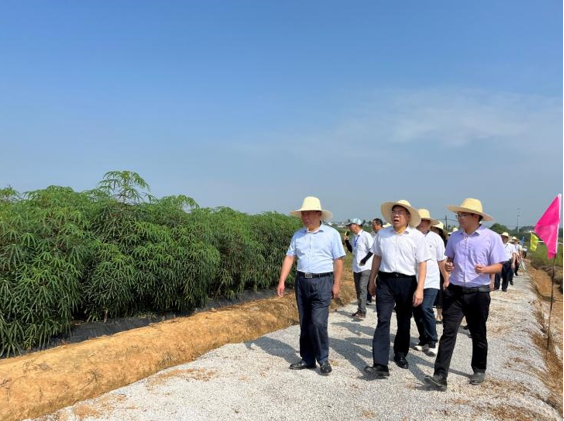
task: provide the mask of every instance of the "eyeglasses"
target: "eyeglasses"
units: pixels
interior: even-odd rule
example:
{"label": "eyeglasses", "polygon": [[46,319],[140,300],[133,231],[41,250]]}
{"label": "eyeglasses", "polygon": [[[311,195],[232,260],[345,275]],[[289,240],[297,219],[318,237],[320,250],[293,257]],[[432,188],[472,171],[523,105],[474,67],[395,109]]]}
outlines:
{"label": "eyeglasses", "polygon": [[462,218],[466,218],[472,215],[473,214],[467,213],[457,213],[456,215],[458,219]]}
{"label": "eyeglasses", "polygon": [[391,215],[406,215],[408,214],[404,211],[396,211],[392,210],[391,213]]}

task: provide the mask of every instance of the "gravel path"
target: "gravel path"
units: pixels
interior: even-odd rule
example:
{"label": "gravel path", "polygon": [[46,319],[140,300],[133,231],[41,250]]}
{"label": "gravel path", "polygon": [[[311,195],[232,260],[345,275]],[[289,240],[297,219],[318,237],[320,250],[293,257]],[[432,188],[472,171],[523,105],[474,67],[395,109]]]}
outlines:
{"label": "gravel path", "polygon": [[[561,419],[561,415],[546,403],[548,392],[539,378],[544,368],[541,355],[531,342],[530,333],[538,331],[534,313],[538,303],[526,273],[515,279],[515,285],[507,293],[493,292],[489,326],[488,380],[481,386],[469,386],[471,350],[471,340],[465,330],[460,330],[449,376],[449,386],[446,392],[429,391],[423,383],[424,375],[431,374],[434,358],[413,349],[408,355],[409,369],[403,370],[390,363],[390,379],[373,380],[363,374],[363,367],[371,362],[371,342],[376,319],[374,307],[369,307],[367,319],[359,323],[350,319],[356,305],[349,305],[331,313],[329,330],[331,343],[330,360],[335,371],[328,377],[321,376],[317,370],[290,371],[287,365],[300,359],[297,352],[299,330],[297,326],[271,333],[251,342],[227,345],[206,354],[196,361],[165,370],[141,381],[91,400],[78,403],[41,419],[46,420],[285,420],[352,420],[375,419],[384,420],[501,419],[522,420],[529,419],[544,420]],[[412,335],[417,331],[412,322]]]}

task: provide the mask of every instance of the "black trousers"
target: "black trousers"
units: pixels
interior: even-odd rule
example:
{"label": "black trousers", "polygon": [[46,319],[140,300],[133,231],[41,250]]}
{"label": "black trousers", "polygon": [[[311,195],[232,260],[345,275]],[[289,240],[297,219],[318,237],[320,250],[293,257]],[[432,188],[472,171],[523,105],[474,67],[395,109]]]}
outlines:
{"label": "black trousers", "polygon": [[410,344],[410,324],[413,311],[413,295],[417,286],[416,276],[391,277],[382,272],[379,272],[376,288],[376,298],[377,324],[373,339],[373,361],[375,365],[388,365],[390,346],[390,323],[393,310],[395,305],[398,329],[396,335],[394,343],[394,354],[401,353],[407,355]]}
{"label": "black trousers", "polygon": [[296,280],[296,297],[299,314],[300,324],[300,353],[302,360],[309,365],[313,365],[316,361],[322,363],[328,360],[329,352],[328,323],[329,309],[332,297],[332,289],[335,277],[331,275],[319,278],[313,278],[309,279],[298,273]]}
{"label": "black trousers", "polygon": [[487,353],[488,349],[486,323],[489,315],[490,297],[490,292],[479,292],[463,293],[462,288],[452,284],[444,291],[443,300],[443,333],[440,340],[438,354],[434,365],[435,374],[447,378],[460,324],[463,317],[466,317],[472,340],[472,357],[471,366],[474,372],[485,372],[487,365]]}
{"label": "black trousers", "polygon": [[513,277],[513,272],[511,268],[511,260],[507,260],[509,261],[504,262],[502,266],[502,272],[495,275],[495,280],[494,287],[497,291],[500,287],[500,283],[503,291],[506,291],[510,282],[512,281]]}

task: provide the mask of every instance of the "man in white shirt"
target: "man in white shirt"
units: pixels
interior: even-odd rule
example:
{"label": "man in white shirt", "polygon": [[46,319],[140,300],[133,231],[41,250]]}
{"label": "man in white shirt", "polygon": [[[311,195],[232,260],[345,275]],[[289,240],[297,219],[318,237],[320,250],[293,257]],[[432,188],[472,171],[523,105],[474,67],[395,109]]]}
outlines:
{"label": "man in white shirt", "polygon": [[345,235],[345,244],[348,250],[353,253],[352,267],[358,303],[357,311],[351,316],[358,319],[364,319],[366,316],[367,290],[372,261],[372,257],[365,259],[369,254],[373,243],[373,237],[362,228],[363,222],[357,218],[348,220],[347,226],[354,235],[352,245]]}
{"label": "man in white shirt", "polygon": [[501,237],[502,241],[505,252],[506,261],[502,265],[502,269],[501,274],[498,272],[495,276],[495,280],[494,289],[499,291],[501,283],[501,288],[503,292],[507,292],[507,289],[510,282],[512,282],[513,276],[513,271],[515,267],[516,252],[515,247],[509,240],[510,236],[507,232],[502,232]]}
{"label": "man in white shirt", "polygon": [[419,209],[418,212],[421,218],[421,222],[417,228],[423,235],[431,256],[427,263],[427,269],[424,290],[424,298],[422,304],[413,308],[413,314],[419,334],[419,342],[415,347],[416,350],[425,352],[432,356],[437,356],[437,346],[438,338],[436,326],[436,321],[433,309],[433,306],[440,287],[440,275],[442,272],[446,285],[448,285],[448,274],[445,268],[445,263],[446,259],[444,242],[440,236],[431,230],[431,225],[438,224],[438,220],[431,218],[430,212],[426,209]]}
{"label": "man in white shirt", "polygon": [[[512,241],[515,247],[515,249],[516,255],[514,277],[518,277],[518,273],[522,259],[522,247],[520,243],[518,238],[514,237],[512,237]],[[513,284],[513,280],[511,280],[510,282],[512,286]]]}
{"label": "man in white shirt", "polygon": [[[410,323],[414,307],[419,305],[423,302],[426,273],[426,261],[430,258],[423,234],[415,228],[420,222],[419,213],[406,200],[383,203],[381,207],[382,215],[393,226],[380,230],[371,250],[374,255],[369,282],[369,292],[376,296],[377,324],[373,339],[373,366],[367,366],[363,371],[381,377],[389,377],[388,365],[390,344],[390,322],[392,313],[395,305],[398,328],[394,343],[394,362],[401,368],[407,369],[409,365],[406,359],[410,344]],[[375,277],[378,276],[378,282],[375,286]]]}

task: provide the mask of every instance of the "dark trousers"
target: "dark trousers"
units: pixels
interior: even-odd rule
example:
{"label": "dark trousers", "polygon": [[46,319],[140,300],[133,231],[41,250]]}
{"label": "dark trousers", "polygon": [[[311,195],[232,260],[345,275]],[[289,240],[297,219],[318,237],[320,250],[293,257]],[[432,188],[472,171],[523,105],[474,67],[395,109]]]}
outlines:
{"label": "dark trousers", "polygon": [[390,323],[393,310],[395,305],[397,322],[398,327],[394,343],[394,353],[406,355],[409,351],[410,339],[410,325],[413,309],[412,302],[417,285],[416,276],[404,277],[391,277],[380,271],[378,278],[376,289],[376,300],[377,324],[373,339],[373,361],[375,365],[388,365],[390,346]]}
{"label": "dark trousers", "polygon": [[514,274],[516,276],[518,276],[518,272],[520,267],[520,265],[519,261],[516,261],[515,265],[515,269]]}
{"label": "dark trousers", "polygon": [[439,290],[434,288],[424,289],[424,298],[422,303],[418,306],[413,308],[413,315],[419,334],[419,342],[422,344],[435,344],[438,340],[436,326],[436,321],[433,309],[433,305]]}
{"label": "dark trousers", "polygon": [[334,279],[333,275],[317,278],[306,279],[303,275],[298,274],[296,281],[296,297],[299,314],[300,324],[300,353],[302,360],[309,365],[313,365],[316,361],[322,363],[328,360],[329,351],[328,322],[329,308],[332,296],[332,290]]}
{"label": "dark trousers", "polygon": [[457,337],[459,327],[464,316],[466,318],[472,341],[472,357],[471,366],[474,372],[485,372],[487,365],[487,353],[488,349],[486,323],[489,315],[490,297],[490,292],[479,292],[463,293],[462,288],[452,284],[444,291],[443,300],[443,333],[440,340],[437,358],[434,365],[435,374],[446,378],[448,373]]}
{"label": "dark trousers", "polygon": [[513,277],[513,272],[511,268],[511,260],[510,260],[503,263],[501,273],[497,273],[495,276],[495,282],[494,287],[497,291],[500,287],[500,283],[503,291],[506,291],[510,282],[512,281]]}

